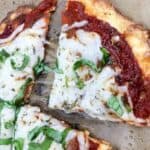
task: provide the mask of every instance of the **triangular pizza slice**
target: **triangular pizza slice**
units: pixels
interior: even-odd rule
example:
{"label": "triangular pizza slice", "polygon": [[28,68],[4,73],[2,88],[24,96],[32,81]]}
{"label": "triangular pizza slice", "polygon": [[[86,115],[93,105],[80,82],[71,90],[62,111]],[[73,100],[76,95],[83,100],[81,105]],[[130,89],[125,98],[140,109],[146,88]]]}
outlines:
{"label": "triangular pizza slice", "polygon": [[62,15],[62,27],[57,55],[58,65],[61,72],[55,73],[55,78],[51,94],[50,93],[49,108],[64,110],[66,112],[83,112],[94,118],[97,118],[101,120],[118,121],[141,126],[150,126],[150,48],[149,39],[150,35],[149,32],[142,27],[129,20],[118,12],[107,0],[68,0],[66,8]]}

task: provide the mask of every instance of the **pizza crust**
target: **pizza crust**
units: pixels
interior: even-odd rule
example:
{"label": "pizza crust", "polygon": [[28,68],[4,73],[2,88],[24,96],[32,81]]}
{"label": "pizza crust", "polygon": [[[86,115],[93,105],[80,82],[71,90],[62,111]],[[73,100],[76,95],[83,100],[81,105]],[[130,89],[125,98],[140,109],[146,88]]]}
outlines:
{"label": "pizza crust", "polygon": [[97,17],[97,18],[107,22],[113,27],[117,29],[120,33],[124,35],[127,42],[128,42],[132,49],[132,51],[139,64],[144,76],[150,78],[150,46],[149,42],[150,38],[150,33],[149,31],[144,29],[142,26],[138,25],[132,21],[125,17],[112,6],[112,4],[110,4],[108,0],[68,0],[71,1],[76,1],[80,2],[85,6],[85,10],[86,14]]}

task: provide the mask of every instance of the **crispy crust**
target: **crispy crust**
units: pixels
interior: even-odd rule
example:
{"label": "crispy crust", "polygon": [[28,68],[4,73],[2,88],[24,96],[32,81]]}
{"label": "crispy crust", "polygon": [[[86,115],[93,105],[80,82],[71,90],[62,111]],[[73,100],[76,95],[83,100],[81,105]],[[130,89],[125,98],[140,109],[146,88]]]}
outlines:
{"label": "crispy crust", "polygon": [[85,10],[87,14],[97,17],[99,19],[103,20],[107,22],[125,36],[125,38],[131,47],[134,55],[138,62],[142,70],[145,77],[150,77],[150,65],[149,67],[150,61],[150,42],[149,44],[150,38],[150,33],[147,29],[146,31],[142,26],[136,24],[132,21],[125,17],[116,10],[108,1],[109,0],[68,0],[71,1],[76,1],[80,2],[85,6]]}
{"label": "crispy crust", "polygon": [[[15,10],[8,13],[6,17],[1,21],[0,26],[0,34],[4,32],[6,26],[14,20],[18,18],[20,18],[18,17],[29,13],[33,10],[32,9],[30,6],[22,6],[20,7],[19,7]],[[18,22],[17,20],[16,22]]]}

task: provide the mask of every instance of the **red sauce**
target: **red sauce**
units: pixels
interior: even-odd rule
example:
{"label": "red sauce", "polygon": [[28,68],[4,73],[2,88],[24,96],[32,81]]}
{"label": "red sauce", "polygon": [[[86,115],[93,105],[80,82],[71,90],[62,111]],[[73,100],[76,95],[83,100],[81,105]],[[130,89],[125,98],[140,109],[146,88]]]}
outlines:
{"label": "red sauce", "polygon": [[89,150],[98,150],[99,146],[99,144],[94,142],[95,141],[89,140]]}
{"label": "red sauce", "polygon": [[48,10],[53,9],[53,6],[54,8],[56,4],[56,0],[43,0],[38,6],[29,13],[27,14],[21,15],[13,20],[9,20],[9,22],[7,22],[7,24],[5,28],[3,33],[0,34],[0,39],[3,39],[9,37],[18,26],[24,23],[25,23],[25,28],[31,27],[35,22],[37,20],[43,16],[45,12],[50,11]]}
{"label": "red sauce", "polygon": [[[136,117],[142,118],[146,118],[150,117],[150,79],[143,79],[142,71],[141,70],[132,52],[131,48],[127,42],[126,41],[123,35],[119,33],[116,29],[109,24],[101,20],[98,20],[96,17],[90,16],[84,13],[85,8],[83,4],[75,1],[70,1],[68,5],[68,9],[63,13],[62,20],[63,24],[71,24],[77,21],[87,20],[88,24],[81,28],[85,30],[86,31],[94,32],[98,33],[101,37],[102,41],[102,45],[109,50],[113,64],[113,65],[118,67],[121,69],[121,73],[117,76],[116,77],[116,81],[119,85],[123,85],[128,82],[128,87],[130,96],[132,100],[133,106],[133,110]],[[114,43],[112,41],[112,37],[116,36],[116,35],[120,37],[120,40]],[[80,28],[76,28],[75,30],[76,30]],[[143,82],[146,81],[146,83]]]}

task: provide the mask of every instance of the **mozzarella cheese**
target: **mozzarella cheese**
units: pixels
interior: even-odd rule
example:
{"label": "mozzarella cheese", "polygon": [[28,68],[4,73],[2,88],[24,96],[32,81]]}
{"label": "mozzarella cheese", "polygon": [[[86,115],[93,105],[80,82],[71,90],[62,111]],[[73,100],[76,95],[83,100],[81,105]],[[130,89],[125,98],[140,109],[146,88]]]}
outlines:
{"label": "mozzarella cheese", "polygon": [[[3,107],[0,113],[0,139],[4,139],[13,138],[14,136],[14,126],[13,124],[9,126],[10,121],[12,123],[13,123],[15,119],[15,108],[13,108],[9,106],[8,107],[7,105]],[[0,145],[0,150],[11,150],[11,144],[9,145]]]}
{"label": "mozzarella cheese", "polygon": [[[4,50],[10,55],[5,61],[0,63],[0,75],[1,73],[0,80],[0,99],[4,100],[5,101],[11,102],[18,93],[21,87],[25,83],[28,78],[30,78],[34,79],[33,68],[36,64],[38,59],[43,60],[44,56],[44,48],[46,32],[46,27],[47,25],[44,19],[40,19],[34,24],[32,28],[26,29],[19,34],[14,40],[10,41],[14,36],[15,35],[22,30],[24,25],[21,25],[14,31],[10,37],[4,40],[0,40],[0,43],[6,42],[8,42],[0,46],[0,52]],[[15,55],[19,53],[20,56],[21,56],[26,55],[29,57],[29,62],[26,67],[22,70],[16,70],[12,68],[11,61],[12,59],[16,61],[18,65],[19,64],[23,64],[23,60],[21,58],[20,59]]]}
{"label": "mozzarella cheese", "polygon": [[[29,132],[35,128],[37,127],[41,127],[46,126],[56,130],[60,132],[62,132],[67,128],[69,128],[70,127],[63,122],[57,120],[48,115],[42,113],[38,107],[34,107],[27,105],[23,107],[21,107],[21,108],[17,118],[16,126],[15,131],[15,139],[23,138],[24,142],[23,150],[28,150],[30,141],[28,137]],[[88,132],[82,132],[75,130],[71,129],[68,133],[65,139],[66,146],[67,145],[69,145],[71,140],[75,138],[77,138],[78,143],[77,143],[80,149],[81,150],[88,150],[89,148],[89,140],[88,142],[89,137],[87,133]],[[62,143],[57,143],[56,141],[52,141],[52,143],[50,146],[49,150],[62,150],[64,149]],[[34,141],[36,143],[40,143],[45,139],[45,135],[41,133]],[[71,146],[73,146],[72,144]]]}
{"label": "mozzarella cheese", "polygon": [[[102,120],[121,121],[121,119],[128,121],[133,121],[142,122],[144,121],[140,119],[136,119],[134,115],[132,110],[128,113],[122,102],[120,104],[124,112],[123,115],[118,117],[117,113],[107,106],[108,100],[114,95],[119,99],[126,94],[128,96],[128,89],[127,85],[122,86],[118,86],[118,85],[115,81],[115,77],[119,72],[118,68],[113,68],[109,65],[105,65],[100,73],[95,72],[87,67],[83,67],[80,69],[78,69],[78,75],[83,79],[85,85],[83,89],[79,89],[76,84],[75,75],[74,76],[73,66],[76,61],[82,58],[92,61],[93,63],[97,65],[99,61],[102,61],[104,53],[99,49],[102,48],[101,37],[97,33],[93,32],[89,32],[79,29],[75,31],[75,35],[71,37],[67,37],[66,31],[76,27],[75,25],[80,26],[78,25],[84,26],[86,23],[86,21],[81,21],[70,26],[66,25],[62,26],[62,31],[60,36],[59,45],[57,56],[59,64],[59,67],[63,70],[64,74],[59,74],[55,73],[55,78],[52,90],[50,94],[49,105],[50,108],[63,110],[67,112],[82,111],[93,117],[98,118]],[[86,79],[85,76],[90,73],[90,78]],[[127,99],[130,99],[129,95]],[[112,113],[115,114],[112,117]],[[67,81],[67,86],[66,84]]]}

